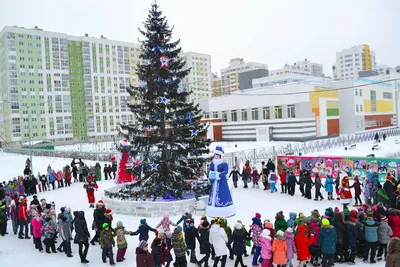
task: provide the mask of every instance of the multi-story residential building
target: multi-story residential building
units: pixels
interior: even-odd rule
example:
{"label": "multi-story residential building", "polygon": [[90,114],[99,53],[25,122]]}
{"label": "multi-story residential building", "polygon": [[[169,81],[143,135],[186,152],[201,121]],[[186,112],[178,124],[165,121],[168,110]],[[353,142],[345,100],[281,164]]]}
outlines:
{"label": "multi-story residential building", "polygon": [[[104,37],[98,38],[92,38],[87,35],[80,37],[59,33],[44,31],[37,28],[29,29],[18,27],[5,27],[0,34],[0,114],[2,118],[0,122],[0,135],[7,142],[22,143],[28,141],[31,130],[31,140],[52,140],[57,142],[68,141],[109,139],[117,133],[118,123],[132,123],[135,119],[126,104],[132,101],[127,89],[130,85],[139,86],[140,82],[136,74],[136,65],[142,61],[138,58],[141,52],[139,44],[110,40]],[[203,81],[204,73],[208,72],[204,66],[210,66],[210,59],[194,59],[190,56],[186,62],[193,68],[188,82],[202,80],[197,95],[207,95],[211,82],[211,74],[208,81]],[[200,60],[204,64],[197,64]]]}
{"label": "multi-story residential building", "polygon": [[[336,81],[315,77],[311,80],[299,77],[300,75],[290,78],[288,74],[273,81],[273,77],[262,78],[253,80],[254,89],[249,89],[230,96],[218,97],[200,101],[200,106],[204,111],[204,121],[211,122],[209,136],[215,140],[234,141],[258,141],[258,133],[262,131],[270,133],[270,140],[283,141],[302,141],[312,139],[316,137],[333,136],[341,134],[349,134],[362,131],[392,126],[394,122],[395,115],[394,84],[385,82],[380,83],[382,76],[359,78],[349,81]],[[295,82],[281,82],[283,81],[297,81]]]}
{"label": "multi-story residential building", "polygon": [[188,100],[189,101],[196,101],[200,99],[209,98],[212,93],[212,83],[211,60],[211,55],[202,54],[198,53],[190,52],[181,54],[182,58],[186,61],[186,67],[191,68],[191,72],[189,74],[182,82],[181,86],[183,86],[185,90],[190,90],[193,92]]}
{"label": "multi-story residential building", "polygon": [[300,61],[296,62],[292,65],[286,64],[283,68],[269,71],[269,76],[274,76],[286,74],[297,74],[315,76],[319,77],[323,77],[324,76],[323,69],[323,65],[318,63],[314,63],[309,61],[306,58],[304,61]]}
{"label": "multi-story residential building", "polygon": [[221,95],[222,83],[221,77],[219,77],[217,73],[215,74],[213,74],[212,81],[212,97],[222,96]]}
{"label": "multi-story residential building", "polygon": [[363,44],[347,49],[341,51],[336,53],[336,63],[332,66],[333,76],[335,80],[351,80],[358,77],[358,72],[366,70],[375,70],[376,68],[375,52],[370,49],[369,45]]}
{"label": "multi-story residential building", "polygon": [[243,58],[235,58],[230,60],[229,67],[225,68],[221,70],[222,90],[222,95],[229,95],[233,93],[238,91],[240,87],[239,84],[240,84],[239,77],[239,73],[253,70],[258,69],[269,69],[267,64],[251,62],[247,63],[246,64]]}

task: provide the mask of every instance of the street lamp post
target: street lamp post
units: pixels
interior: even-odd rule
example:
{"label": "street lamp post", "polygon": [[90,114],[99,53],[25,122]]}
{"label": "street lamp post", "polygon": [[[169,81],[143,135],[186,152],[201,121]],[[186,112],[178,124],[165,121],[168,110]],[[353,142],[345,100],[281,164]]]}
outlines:
{"label": "street lamp post", "polygon": [[30,155],[30,165],[32,166],[30,166],[32,174],[33,174],[33,167],[32,150],[32,145],[31,128],[31,118],[30,107],[33,107],[31,106],[26,106],[28,113],[28,121],[29,139]]}

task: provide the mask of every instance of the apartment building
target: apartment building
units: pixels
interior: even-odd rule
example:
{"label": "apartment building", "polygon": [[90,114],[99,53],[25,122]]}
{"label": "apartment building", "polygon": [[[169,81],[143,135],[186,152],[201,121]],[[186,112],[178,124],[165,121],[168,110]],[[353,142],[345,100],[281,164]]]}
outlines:
{"label": "apartment building", "polygon": [[311,62],[306,59],[305,60],[296,62],[292,65],[288,64],[285,64],[284,68],[269,71],[269,76],[275,76],[287,74],[297,74],[315,76],[319,77],[323,77],[324,76],[323,69],[323,65],[318,63]]}
{"label": "apartment building", "polygon": [[[103,36],[96,38],[86,35],[78,37],[60,33],[45,31],[38,28],[30,29],[16,27],[5,27],[0,34],[0,115],[3,119],[0,123],[0,134],[7,142],[22,143],[28,141],[30,131],[32,140],[52,140],[57,142],[68,141],[109,139],[116,135],[119,123],[132,123],[135,119],[126,104],[132,101],[127,89],[130,85],[139,86],[140,82],[136,74],[136,65],[143,62],[138,58],[141,52],[139,44],[110,40]],[[196,97],[208,97],[211,86],[210,56],[193,53],[186,53],[187,66],[193,68],[187,79],[187,84],[197,86],[194,90]]]}

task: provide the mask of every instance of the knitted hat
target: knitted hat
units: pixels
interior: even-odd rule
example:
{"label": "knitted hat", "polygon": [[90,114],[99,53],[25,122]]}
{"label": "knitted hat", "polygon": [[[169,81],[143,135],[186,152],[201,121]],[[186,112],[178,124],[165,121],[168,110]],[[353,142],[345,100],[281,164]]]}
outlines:
{"label": "knitted hat", "polygon": [[370,210],[368,210],[367,213],[367,217],[368,217],[372,218],[373,216],[373,212]]}
{"label": "knitted hat", "polygon": [[271,222],[267,222],[265,225],[265,227],[269,229],[273,229],[273,224]]}
{"label": "knitted hat", "polygon": [[386,178],[387,181],[392,181],[392,178],[389,174]]}
{"label": "knitted hat", "polygon": [[344,207],[343,213],[346,215],[350,215],[350,210],[346,207]]}
{"label": "knitted hat", "polygon": [[365,218],[365,213],[362,211],[359,212],[357,217],[359,221],[363,221]]}
{"label": "knitted hat", "polygon": [[285,233],[281,230],[278,230],[276,234],[278,236],[283,236],[284,234]]}
{"label": "knitted hat", "polygon": [[365,212],[369,209],[369,205],[368,204],[364,204],[363,203],[362,208],[364,211]]}
{"label": "knitted hat", "polygon": [[147,247],[148,245],[148,244],[145,240],[141,240],[139,243],[138,248],[143,249]]}
{"label": "knitted hat", "polygon": [[355,176],[354,181],[357,181],[358,183],[359,179],[358,176]]}
{"label": "knitted hat", "polygon": [[114,212],[110,209],[106,209],[105,215],[112,215],[113,213]]}
{"label": "knitted hat", "polygon": [[117,223],[117,227],[120,227],[118,228],[124,227],[123,224],[123,222],[122,221],[118,221]]}
{"label": "knitted hat", "polygon": [[146,220],[147,219],[143,218],[140,220],[140,224],[146,224]]}
{"label": "knitted hat", "polygon": [[327,215],[329,217],[333,217],[333,213],[334,213],[331,207],[327,208],[325,211],[325,215]]}
{"label": "knitted hat", "polygon": [[266,238],[270,236],[270,231],[268,229],[264,229],[261,234],[261,236]]}
{"label": "knitted hat", "polygon": [[257,218],[261,219],[261,214],[260,213],[256,213],[255,216]]}
{"label": "knitted hat", "polygon": [[382,216],[380,217],[381,221],[386,222],[388,222],[388,218],[386,216]]}
{"label": "knitted hat", "polygon": [[243,224],[242,220],[237,220],[238,223]]}
{"label": "knitted hat", "polygon": [[104,204],[105,203],[101,200],[99,200],[97,204],[98,205],[103,206]]}
{"label": "knitted hat", "polygon": [[286,230],[286,232],[293,233],[293,229],[290,227],[289,226]]}
{"label": "knitted hat", "polygon": [[202,227],[207,228],[209,226],[209,222],[207,221],[203,221],[202,223]]}
{"label": "knitted hat", "polygon": [[314,209],[311,213],[312,217],[317,218],[321,217],[320,216],[319,211],[315,209],[315,211]]}
{"label": "knitted hat", "polygon": [[322,219],[322,225],[325,226],[329,226],[330,224],[329,220],[327,219]]}
{"label": "knitted hat", "polygon": [[50,210],[51,208],[51,204],[46,204],[45,209],[46,209]]}
{"label": "knitted hat", "polygon": [[108,226],[109,228],[109,224],[107,223],[103,223],[102,226],[103,229],[107,228]]}
{"label": "knitted hat", "polygon": [[37,199],[38,198],[35,194],[33,197],[33,199]]}
{"label": "knitted hat", "polygon": [[237,222],[234,227],[234,228],[239,230],[243,229],[243,225],[241,223]]}
{"label": "knitted hat", "polygon": [[340,211],[338,207],[335,207],[334,212],[335,213],[339,213]]}
{"label": "knitted hat", "polygon": [[178,234],[182,232],[182,228],[179,224],[174,230],[174,233],[177,234]]}
{"label": "knitted hat", "polygon": [[378,208],[377,205],[375,205],[371,207],[372,212],[375,213],[376,212]]}

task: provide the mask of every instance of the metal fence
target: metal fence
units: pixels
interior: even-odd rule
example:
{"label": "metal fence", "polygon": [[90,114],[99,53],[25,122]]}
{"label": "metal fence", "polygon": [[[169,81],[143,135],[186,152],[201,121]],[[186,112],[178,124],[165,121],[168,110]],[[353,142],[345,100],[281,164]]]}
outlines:
{"label": "metal fence", "polygon": [[378,131],[380,138],[385,133],[387,137],[396,136],[400,136],[400,128],[390,128],[392,129],[379,130],[354,134],[346,136],[341,136],[332,138],[322,139],[298,143],[294,143],[279,145],[271,147],[266,147],[240,151],[229,153],[225,153],[224,157],[230,166],[230,167],[234,166],[243,165],[246,160],[250,161],[252,166],[260,163],[269,159],[276,160],[277,155],[296,155],[313,153],[333,148],[346,146],[374,140],[375,135]]}
{"label": "metal fence", "polygon": [[[97,161],[109,161],[111,157],[116,152],[103,152],[99,153],[93,152],[82,152],[68,151],[48,150],[32,149],[32,155],[35,156],[53,157],[64,158],[68,158],[72,159],[72,158],[88,160]],[[14,153],[26,155],[30,155],[30,149],[18,148],[4,148],[3,151],[7,153]]]}

